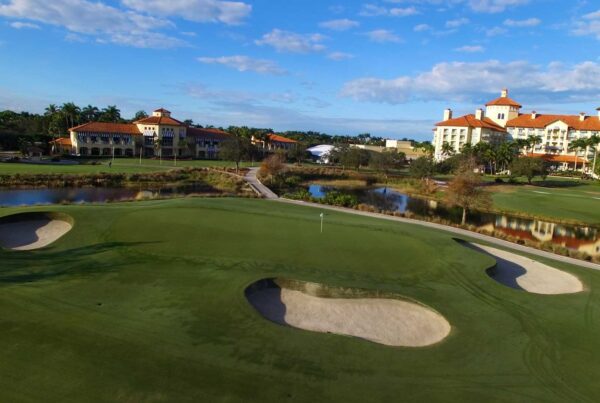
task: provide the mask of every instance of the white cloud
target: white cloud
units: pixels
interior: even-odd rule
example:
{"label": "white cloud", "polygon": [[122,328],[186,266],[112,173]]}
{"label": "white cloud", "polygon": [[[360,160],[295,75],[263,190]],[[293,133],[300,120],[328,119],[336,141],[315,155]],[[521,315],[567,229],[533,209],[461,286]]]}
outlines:
{"label": "white cloud", "polygon": [[10,23],[10,24],[11,27],[17,29],[40,29],[39,25],[31,23],[26,22],[17,21],[15,22]]}
{"label": "white cloud", "polygon": [[304,53],[323,51],[326,47],[320,42],[323,42],[325,38],[322,34],[300,34],[278,29],[274,29],[269,33],[263,35],[262,39],[254,41],[258,45],[266,45],[271,46],[279,52]]}
{"label": "white cloud", "polygon": [[490,37],[502,35],[506,33],[508,31],[504,28],[500,27],[495,27],[485,30],[486,36]]}
{"label": "white cloud", "polygon": [[456,28],[460,27],[469,23],[471,21],[467,18],[463,18],[465,17],[453,20],[451,20],[447,21],[445,25],[448,28]]}
{"label": "white cloud", "polygon": [[233,1],[208,0],[121,0],[124,5],[134,10],[145,13],[161,16],[176,16],[188,20],[198,22],[219,22],[232,25],[240,23],[249,16],[252,10],[252,6],[243,2]]}
{"label": "white cloud", "polygon": [[479,45],[466,45],[455,49],[455,51],[459,52],[468,53],[473,53],[482,52],[486,49],[485,48]]}
{"label": "white cloud", "polygon": [[359,15],[369,17],[381,16],[400,17],[405,17],[414,15],[419,14],[418,10],[414,7],[407,7],[403,8],[397,7],[393,7],[389,8],[373,4],[364,4],[361,11],[360,11]]}
{"label": "white cloud", "polygon": [[392,31],[384,29],[378,29],[365,33],[365,34],[371,41],[379,43],[385,43],[387,42],[398,43],[402,42],[402,39]]}
{"label": "white cloud", "polygon": [[324,21],[318,25],[322,28],[338,31],[344,31],[360,26],[360,23],[356,21],[348,19],[335,19],[337,20]]}
{"label": "white cloud", "polygon": [[541,22],[541,20],[537,18],[529,18],[527,19],[521,20],[517,20],[509,19],[505,20],[503,24],[506,26],[511,27],[533,27],[539,25]]}
{"label": "white cloud", "polygon": [[0,16],[30,20],[63,27],[70,31],[75,33],[95,36],[98,42],[107,43],[115,43],[129,46],[163,48],[179,46],[184,46],[185,42],[155,31],[158,29],[174,27],[170,21],[145,15],[139,14],[133,11],[124,11],[102,3],[83,0],[56,0],[52,1],[38,0],[11,0],[7,3],[0,3]]}
{"label": "white cloud", "polygon": [[572,31],[573,34],[580,36],[592,36],[599,40],[600,40],[600,9],[598,11],[584,15],[583,17],[575,22],[575,27]]}
{"label": "white cloud", "polygon": [[469,0],[468,4],[473,10],[477,12],[490,13],[497,13],[505,11],[508,8],[522,5],[527,4],[530,0]]}
{"label": "white cloud", "polygon": [[417,25],[412,29],[416,32],[423,32],[428,31],[432,29],[432,27],[427,24],[420,24],[418,25]]}
{"label": "white cloud", "polygon": [[463,62],[441,63],[436,65],[429,71],[412,76],[402,76],[392,79],[386,79],[370,77],[357,79],[346,83],[341,90],[341,95],[355,100],[395,104],[403,103],[414,100],[472,101],[476,99],[484,101],[500,89],[506,87],[520,94],[520,101],[582,102],[595,101],[600,97],[600,63],[589,61],[574,65],[565,65],[555,62],[545,66],[534,65],[526,61],[502,62],[495,60],[470,63]]}
{"label": "white cloud", "polygon": [[235,69],[241,72],[245,72],[249,71],[262,74],[283,75],[287,73],[287,71],[278,66],[275,62],[268,60],[251,58],[247,56],[236,55],[234,56],[210,57],[201,57],[197,58],[198,61],[205,64],[216,64]]}
{"label": "white cloud", "polygon": [[353,58],[356,57],[352,54],[347,53],[343,52],[333,52],[329,54],[328,54],[327,58],[328,58],[335,61],[339,61],[348,60]]}

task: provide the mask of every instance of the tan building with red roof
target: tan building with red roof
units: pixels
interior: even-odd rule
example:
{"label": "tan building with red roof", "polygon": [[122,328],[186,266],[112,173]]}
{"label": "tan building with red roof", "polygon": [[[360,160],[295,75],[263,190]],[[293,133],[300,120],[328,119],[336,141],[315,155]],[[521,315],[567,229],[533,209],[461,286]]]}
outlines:
{"label": "tan building with red roof", "polygon": [[254,145],[257,145],[268,151],[275,151],[280,149],[284,150],[288,150],[294,147],[298,142],[296,141],[277,134],[271,133],[272,134],[267,134],[266,139],[262,140],[253,136],[251,140]]}
{"label": "tan building with red roof", "polygon": [[533,153],[528,149],[529,155],[543,158],[557,167],[564,169],[574,166],[576,161],[584,164],[593,158],[593,149],[575,151],[570,148],[571,141],[581,138],[588,138],[594,135],[600,135],[600,107],[596,116],[589,116],[584,113],[577,115],[563,115],[539,114],[535,112],[525,114],[519,113],[523,105],[508,97],[508,90],[504,89],[499,98],[487,103],[485,111],[479,109],[475,115],[468,115],[457,118],[452,118],[452,110],[446,109],[443,122],[437,123],[434,132],[435,157],[439,160],[446,158],[443,150],[449,148],[443,144],[448,143],[455,152],[459,152],[465,144],[474,145],[481,141],[499,141],[527,139],[537,135],[542,139],[534,148]]}
{"label": "tan building with red roof", "polygon": [[154,111],[153,115],[128,124],[115,123],[91,122],[70,129],[70,139],[71,147],[70,154],[82,156],[127,156],[132,157],[141,155],[145,157],[162,157],[169,158],[174,156],[210,159],[218,159],[219,145],[231,135],[218,129],[204,129],[188,127],[180,121],[171,117],[171,112],[162,108]]}

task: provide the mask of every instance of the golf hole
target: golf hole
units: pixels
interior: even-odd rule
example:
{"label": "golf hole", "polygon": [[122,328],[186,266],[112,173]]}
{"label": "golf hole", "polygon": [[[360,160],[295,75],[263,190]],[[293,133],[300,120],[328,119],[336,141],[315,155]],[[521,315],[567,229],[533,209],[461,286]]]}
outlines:
{"label": "golf hole", "polygon": [[278,324],[316,332],[353,336],[388,346],[417,347],[429,346],[438,343],[448,336],[452,327],[441,314],[422,304],[390,294],[359,289],[330,287],[319,284],[286,279],[265,279],[250,285],[245,291],[248,301],[263,317]]}

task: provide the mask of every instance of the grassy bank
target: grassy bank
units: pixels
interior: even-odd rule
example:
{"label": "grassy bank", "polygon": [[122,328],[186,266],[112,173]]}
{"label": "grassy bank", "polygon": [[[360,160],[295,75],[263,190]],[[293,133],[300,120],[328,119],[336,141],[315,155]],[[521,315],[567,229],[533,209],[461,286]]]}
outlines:
{"label": "grassy bank", "polygon": [[[595,376],[600,370],[600,321],[594,320],[600,299],[593,291],[600,286],[600,273],[557,263],[550,264],[578,275],[590,291],[575,295],[539,296],[510,289],[491,280],[485,273],[493,259],[458,245],[449,234],[418,227],[331,212],[325,214],[325,232],[319,233],[319,210],[259,200],[235,199],[196,199],[88,206],[59,206],[42,209],[66,213],[75,219],[74,230],[46,250],[19,253],[0,250],[0,345],[0,401],[86,401],[109,402],[154,401],[302,402],[327,401],[353,402],[401,400],[406,401],[594,401],[600,392]],[[450,337],[429,348],[391,348],[353,338],[315,333],[279,326],[263,319],[244,299],[244,289],[258,279],[281,277],[344,287],[356,287],[396,293],[419,301],[439,311],[454,326]],[[39,209],[4,209],[2,215]]]}

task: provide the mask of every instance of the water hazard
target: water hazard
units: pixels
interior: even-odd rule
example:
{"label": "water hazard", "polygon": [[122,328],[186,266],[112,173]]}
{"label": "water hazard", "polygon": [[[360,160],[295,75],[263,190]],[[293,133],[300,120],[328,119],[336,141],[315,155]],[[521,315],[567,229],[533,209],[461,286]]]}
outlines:
{"label": "water hazard", "polygon": [[[600,256],[600,228],[584,226],[567,225],[554,222],[529,219],[503,214],[472,212],[468,215],[467,223],[485,231],[491,232],[495,231],[522,241],[547,242],[563,246],[569,249],[586,253],[591,256]],[[316,198],[323,198],[329,192],[337,192],[355,196],[360,203],[372,206],[380,210],[404,213],[411,213],[417,216],[441,217],[457,224],[461,222],[462,213],[461,209],[448,207],[436,201],[407,195],[388,188],[339,188],[316,184],[311,184],[308,188],[309,193]]]}

